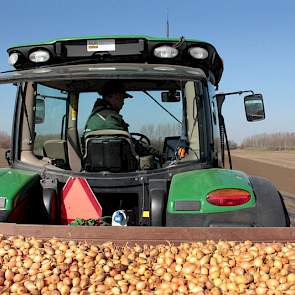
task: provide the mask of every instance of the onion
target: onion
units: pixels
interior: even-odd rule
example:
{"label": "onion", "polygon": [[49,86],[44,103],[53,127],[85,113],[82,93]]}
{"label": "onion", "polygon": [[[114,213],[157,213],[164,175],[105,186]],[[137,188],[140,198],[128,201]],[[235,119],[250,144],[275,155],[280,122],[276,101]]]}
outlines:
{"label": "onion", "polygon": [[287,280],[290,284],[291,283],[295,285],[295,273],[291,273],[287,275]]}
{"label": "onion", "polygon": [[267,294],[268,289],[265,287],[257,287],[256,290],[255,289],[257,295],[260,295]]}
{"label": "onion", "polygon": [[280,284],[279,283],[276,279],[270,279],[266,281],[266,284],[270,290],[271,289],[276,290]]}
{"label": "onion", "polygon": [[4,276],[5,274],[5,279],[8,281],[12,281],[14,277],[14,273],[10,270],[8,269],[6,270]]}

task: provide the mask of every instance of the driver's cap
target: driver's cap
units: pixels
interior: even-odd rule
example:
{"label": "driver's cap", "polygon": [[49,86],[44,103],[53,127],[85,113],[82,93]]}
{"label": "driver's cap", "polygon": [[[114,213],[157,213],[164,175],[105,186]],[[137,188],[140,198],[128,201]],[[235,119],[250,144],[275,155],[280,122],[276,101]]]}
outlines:
{"label": "driver's cap", "polygon": [[133,96],[127,93],[124,86],[121,82],[115,80],[111,81],[113,80],[106,82],[103,86],[99,92],[102,96],[108,95],[116,93],[122,93],[124,96],[124,98],[133,98]]}

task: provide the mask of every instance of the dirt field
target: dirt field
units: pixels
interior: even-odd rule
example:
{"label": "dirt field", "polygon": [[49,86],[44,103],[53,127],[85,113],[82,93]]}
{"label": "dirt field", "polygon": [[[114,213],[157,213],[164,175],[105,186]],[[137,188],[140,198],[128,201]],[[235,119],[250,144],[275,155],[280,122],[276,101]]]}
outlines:
{"label": "dirt field", "polygon": [[269,151],[249,149],[250,150],[233,150],[232,149],[231,154],[235,156],[258,161],[261,162],[275,165],[280,166],[286,168],[295,169],[295,151]]}
{"label": "dirt field", "polygon": [[285,152],[281,154],[277,152],[269,152],[245,151],[232,151],[232,155],[233,169],[241,170],[245,172],[250,175],[257,175],[265,177],[269,179],[274,182],[280,191],[285,192],[289,194],[295,195],[295,152]]}
{"label": "dirt field", "polygon": [[237,150],[232,152],[232,157],[233,169],[241,170],[250,175],[256,175],[265,177],[272,181],[283,195],[287,209],[289,213],[291,220],[293,226],[295,226],[295,152],[273,152],[241,151]]}

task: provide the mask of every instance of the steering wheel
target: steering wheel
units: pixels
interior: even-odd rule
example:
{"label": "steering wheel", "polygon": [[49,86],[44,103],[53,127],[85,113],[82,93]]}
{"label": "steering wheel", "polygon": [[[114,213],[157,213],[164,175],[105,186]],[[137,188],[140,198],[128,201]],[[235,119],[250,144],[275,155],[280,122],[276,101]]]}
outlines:
{"label": "steering wheel", "polygon": [[147,143],[145,144],[151,145],[150,139],[145,135],[144,134],[132,132],[132,133],[129,134],[135,139],[142,143]]}

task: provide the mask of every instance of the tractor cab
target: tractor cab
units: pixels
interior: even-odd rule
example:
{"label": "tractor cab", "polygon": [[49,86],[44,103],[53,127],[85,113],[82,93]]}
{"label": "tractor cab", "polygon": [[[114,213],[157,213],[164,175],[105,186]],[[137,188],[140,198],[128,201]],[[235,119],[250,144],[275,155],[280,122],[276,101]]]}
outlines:
{"label": "tractor cab", "polygon": [[[19,131],[18,160],[39,167],[54,168],[78,172],[109,172],[113,173],[160,169],[174,166],[179,163],[211,161],[216,163],[220,162],[220,144],[215,135],[219,128],[219,116],[215,92],[223,70],[223,63],[214,47],[204,42],[182,39],[161,39],[143,36],[99,37],[55,40],[47,43],[18,46],[8,49],[10,64],[17,68],[15,72],[6,73],[2,78],[18,84],[19,118],[22,127]],[[127,126],[122,127],[114,110],[104,117],[105,109],[93,116],[91,132],[85,132],[87,121],[94,110],[95,103],[103,101],[101,93],[104,85],[111,82],[119,82],[134,99],[124,100],[124,105],[119,115]],[[98,126],[94,119],[106,121]],[[247,115],[248,120],[256,120],[255,116]],[[245,111],[253,110],[249,105]]]}

